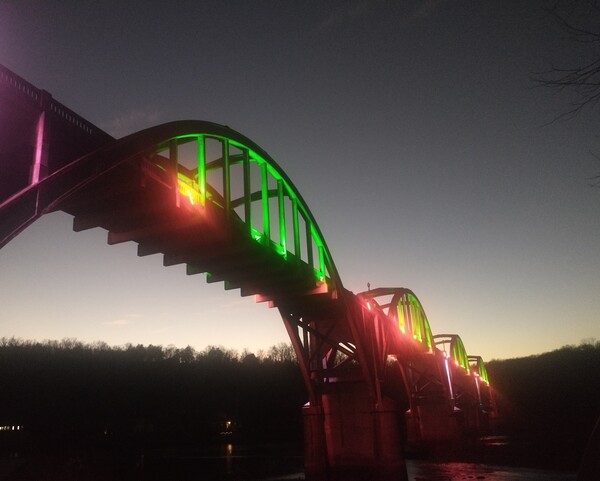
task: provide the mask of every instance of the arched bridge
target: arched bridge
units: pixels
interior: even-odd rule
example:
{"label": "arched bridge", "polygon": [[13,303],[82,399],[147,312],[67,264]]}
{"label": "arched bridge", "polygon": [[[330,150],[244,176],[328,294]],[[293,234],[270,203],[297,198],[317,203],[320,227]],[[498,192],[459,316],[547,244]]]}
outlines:
{"label": "arched bridge", "polygon": [[378,288],[355,294],[344,288],[324,238],[304,198],[277,163],[258,144],[226,126],[200,121],[171,122],[115,140],[3,66],[0,71],[0,139],[2,170],[0,186],[0,248],[43,214],[58,210],[72,214],[74,231],[98,227],[108,230],[108,243],[137,242],[139,256],[163,253],[164,265],[185,264],[189,275],[205,273],[207,282],[223,282],[225,289],[239,289],[243,296],[251,295],[279,311],[296,352],[309,397],[305,412],[305,458],[307,479],[406,479],[403,446],[455,440],[485,432],[492,405],[489,383],[482,358],[468,355],[458,335],[433,335],[423,307],[414,292],[404,288]]}

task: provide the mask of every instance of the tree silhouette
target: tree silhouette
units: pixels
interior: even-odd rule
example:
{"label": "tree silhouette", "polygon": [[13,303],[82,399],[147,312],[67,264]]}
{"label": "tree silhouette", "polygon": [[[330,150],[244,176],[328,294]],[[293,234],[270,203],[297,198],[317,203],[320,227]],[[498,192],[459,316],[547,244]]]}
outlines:
{"label": "tree silhouette", "polygon": [[[558,23],[576,51],[569,57],[573,60],[570,65],[560,65],[532,76],[533,80],[540,86],[552,89],[560,93],[567,93],[571,95],[570,106],[564,112],[553,119],[550,123],[563,119],[570,119],[578,115],[585,109],[594,109],[600,101],[600,0],[545,0],[546,10]],[[591,186],[600,188],[600,173],[591,177]],[[600,162],[600,156],[592,151],[591,155]]]}
{"label": "tree silhouette", "polygon": [[561,92],[572,92],[571,106],[567,111],[560,115],[555,120],[562,118],[571,118],[579,114],[583,109],[596,107],[600,101],[600,0],[551,0],[546,3],[546,10],[559,24],[566,35],[567,40],[571,41],[577,53],[573,57],[573,65],[554,66],[549,70],[536,74],[533,78],[539,85],[551,88]]}
{"label": "tree silhouette", "polygon": [[555,119],[571,118],[579,114],[583,109],[596,107],[600,101],[600,0],[551,0],[546,2],[546,10],[558,23],[575,50],[575,55],[570,56],[573,60],[571,65],[557,65],[548,70],[535,74],[532,79],[542,86],[551,88],[561,92],[572,92],[570,108]]}

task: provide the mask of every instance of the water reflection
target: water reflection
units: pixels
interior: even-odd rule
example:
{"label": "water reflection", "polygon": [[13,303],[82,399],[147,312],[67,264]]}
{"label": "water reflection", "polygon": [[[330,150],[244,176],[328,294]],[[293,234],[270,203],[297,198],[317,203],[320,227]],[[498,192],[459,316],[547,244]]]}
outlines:
{"label": "water reflection", "polygon": [[[40,479],[57,479],[85,481],[111,480],[116,481],[196,481],[206,479],[212,481],[283,481],[304,480],[302,446],[278,444],[252,446],[228,443],[208,448],[184,447],[173,449],[150,449],[135,458],[102,455],[102,454],[65,458],[36,458],[32,457],[0,458],[0,480],[29,481]],[[501,466],[463,462],[435,462],[420,460],[408,460],[407,467],[410,481],[469,481],[473,480],[494,481],[576,481],[575,473]]]}
{"label": "water reflection", "polygon": [[230,475],[233,473],[233,444],[229,443],[225,445],[226,474]]}
{"label": "water reflection", "polygon": [[[172,458],[171,470],[161,472],[164,476],[168,471],[169,477],[158,476],[159,469],[145,479],[175,480],[202,479],[237,481],[281,481],[304,480],[302,452],[297,447],[267,446],[247,446],[228,443],[212,454],[205,452],[188,453],[188,457],[179,453]],[[573,473],[462,462],[436,462],[416,460],[407,460],[408,481],[465,481],[470,480],[497,481],[575,481],[577,476]],[[164,457],[157,465],[164,468]]]}
{"label": "water reflection", "polygon": [[300,480],[304,479],[303,466],[303,458],[301,446],[271,445],[252,446],[229,443],[225,443],[217,447],[204,449],[180,449],[168,452],[164,451],[154,454],[144,473],[144,481],[196,481],[200,479],[209,479],[213,481],[259,481]]}
{"label": "water reflection", "polygon": [[442,463],[438,463],[415,461],[408,461],[407,465],[409,476],[409,481],[448,481],[471,480],[500,481],[575,481],[576,477],[575,473],[565,473],[531,469],[506,467],[467,463],[456,463],[450,462]]}

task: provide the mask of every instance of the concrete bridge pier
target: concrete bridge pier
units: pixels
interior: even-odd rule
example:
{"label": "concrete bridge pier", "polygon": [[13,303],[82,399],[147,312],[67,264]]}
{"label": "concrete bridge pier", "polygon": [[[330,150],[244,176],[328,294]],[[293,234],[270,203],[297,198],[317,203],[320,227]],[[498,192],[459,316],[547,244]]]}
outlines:
{"label": "concrete bridge pier", "polygon": [[417,416],[419,427],[419,437],[423,440],[431,442],[449,442],[455,440],[460,439],[462,413],[458,410],[454,410],[443,401],[426,401],[417,406]]}
{"label": "concrete bridge pier", "polygon": [[304,411],[305,439],[305,471],[307,481],[408,481],[399,426],[398,413],[392,400],[384,399],[379,405],[373,401],[364,383],[341,382],[328,384],[320,395],[321,406],[305,406]]}

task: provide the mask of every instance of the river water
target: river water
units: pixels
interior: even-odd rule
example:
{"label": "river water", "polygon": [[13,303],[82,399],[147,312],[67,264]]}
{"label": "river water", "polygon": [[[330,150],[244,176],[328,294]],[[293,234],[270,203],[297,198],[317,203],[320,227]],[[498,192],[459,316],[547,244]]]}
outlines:
{"label": "river water", "polygon": [[410,481],[447,481],[470,480],[501,481],[575,481],[577,474],[533,469],[468,463],[437,463],[409,460],[407,464]]}
{"label": "river water", "polygon": [[[186,474],[181,470],[182,466],[174,470],[179,472],[179,476],[164,479],[187,481],[193,479],[203,479],[235,481],[287,481],[304,480],[304,474],[302,470],[302,459],[278,458],[263,459],[255,457],[232,456],[234,457],[209,460],[205,459],[187,464]],[[576,481],[576,473],[544,470],[516,467],[498,466],[470,463],[455,463],[449,462],[441,463],[407,460],[407,468],[409,481],[471,481],[479,480],[486,481]],[[161,479],[162,476],[156,477],[151,475],[148,479]],[[191,468],[196,463],[196,469]]]}
{"label": "river water", "polygon": [[[297,447],[274,445],[252,447],[228,444],[210,449],[185,449],[149,451],[142,455],[121,457],[109,456],[71,456],[66,458],[25,456],[0,459],[0,481],[37,481],[41,480],[82,481],[293,481],[304,480],[302,451]],[[407,460],[408,481],[576,481],[576,473],[466,462],[436,462],[421,460]]]}
{"label": "river water", "polygon": [[[226,445],[218,452],[200,454],[191,452],[187,457],[180,452],[174,453],[173,457],[163,456],[159,463],[152,467],[150,462],[144,479],[179,481],[209,479],[213,481],[285,481],[304,480],[302,453],[295,450],[280,450],[275,446],[264,447],[263,450],[231,445]],[[518,467],[500,466],[463,462],[435,462],[420,460],[407,460],[408,481],[473,481],[477,480],[490,481],[576,481],[576,473]],[[165,471],[160,473],[162,467]]]}

